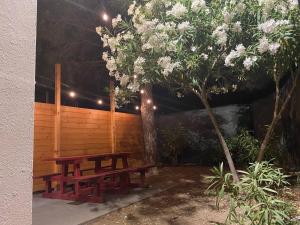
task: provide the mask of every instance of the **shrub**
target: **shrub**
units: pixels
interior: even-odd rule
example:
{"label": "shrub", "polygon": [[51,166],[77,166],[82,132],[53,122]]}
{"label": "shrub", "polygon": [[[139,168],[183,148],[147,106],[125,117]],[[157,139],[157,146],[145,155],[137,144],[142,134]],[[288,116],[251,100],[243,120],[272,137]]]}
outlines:
{"label": "shrub", "polygon": [[250,164],[246,171],[239,171],[241,176],[239,182],[233,183],[232,174],[224,172],[222,163],[219,168],[213,168],[212,171],[213,175],[206,178],[210,183],[209,189],[215,191],[217,196],[217,206],[221,198],[228,194],[230,207],[226,223],[229,224],[238,224],[242,225],[246,224],[253,225],[287,225],[294,224],[291,219],[295,209],[289,202],[283,200],[282,193],[282,189],[286,193],[288,189],[287,187],[288,183],[286,180],[287,176],[283,174],[280,168],[275,168],[274,165],[269,162],[263,162]]}

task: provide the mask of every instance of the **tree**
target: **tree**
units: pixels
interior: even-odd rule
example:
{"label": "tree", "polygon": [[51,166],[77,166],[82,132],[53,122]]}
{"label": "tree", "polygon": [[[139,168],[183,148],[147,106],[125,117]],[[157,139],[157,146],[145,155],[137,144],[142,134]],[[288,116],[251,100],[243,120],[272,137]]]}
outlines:
{"label": "tree", "polygon": [[[160,0],[151,0],[143,4],[132,3],[128,8],[129,21],[123,21],[120,14],[112,20],[113,32],[101,27],[97,27],[97,32],[101,35],[104,45],[109,47],[110,52],[104,52],[103,58],[107,63],[107,67],[111,75],[120,81],[120,85],[124,92],[129,91],[133,93],[139,91],[141,85],[148,84],[167,84],[177,91],[182,92],[193,92],[200,98],[207,111],[224,152],[235,182],[239,179],[229,150],[217,121],[209,104],[209,96],[211,92],[219,94],[236,90],[238,84],[246,78],[246,72],[259,62],[264,60],[270,56],[256,56],[254,53],[260,40],[260,24],[270,18],[259,17],[263,9],[262,1],[239,1],[213,0],[206,3],[204,0],[176,0],[172,1]],[[279,47],[272,45],[272,51],[277,51]],[[288,27],[283,21],[280,27]],[[235,66],[241,62],[241,66]]]}

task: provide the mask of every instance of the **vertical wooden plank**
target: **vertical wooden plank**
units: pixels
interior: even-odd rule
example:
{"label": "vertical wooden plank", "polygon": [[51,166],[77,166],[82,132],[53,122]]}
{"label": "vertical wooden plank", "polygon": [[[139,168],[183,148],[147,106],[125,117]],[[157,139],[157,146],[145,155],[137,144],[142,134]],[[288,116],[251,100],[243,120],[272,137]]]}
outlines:
{"label": "vertical wooden plank", "polygon": [[54,136],[55,134],[54,141],[54,156],[60,156],[61,135],[61,64],[55,64],[55,131]]}
{"label": "vertical wooden plank", "polygon": [[110,103],[111,121],[111,137],[112,153],[115,153],[116,151],[116,136],[115,131],[116,127],[115,122],[115,90],[114,83],[111,79],[110,84]]}

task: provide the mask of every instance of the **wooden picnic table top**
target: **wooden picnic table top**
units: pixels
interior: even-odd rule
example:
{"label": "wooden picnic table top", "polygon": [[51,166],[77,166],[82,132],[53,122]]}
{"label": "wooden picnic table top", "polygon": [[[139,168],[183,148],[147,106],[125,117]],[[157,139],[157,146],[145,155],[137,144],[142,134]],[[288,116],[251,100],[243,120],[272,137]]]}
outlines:
{"label": "wooden picnic table top", "polygon": [[128,156],[132,153],[126,152],[119,152],[117,153],[108,153],[98,154],[86,155],[68,156],[57,157],[49,158],[48,158],[43,161],[54,161],[58,162],[67,161],[81,160],[85,159],[90,160],[97,159],[101,159],[111,157],[109,158],[116,157]]}

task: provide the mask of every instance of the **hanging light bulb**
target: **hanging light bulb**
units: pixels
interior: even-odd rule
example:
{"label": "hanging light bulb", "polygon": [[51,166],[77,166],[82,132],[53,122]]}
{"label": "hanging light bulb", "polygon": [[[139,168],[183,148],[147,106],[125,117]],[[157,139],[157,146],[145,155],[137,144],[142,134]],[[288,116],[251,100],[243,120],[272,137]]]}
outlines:
{"label": "hanging light bulb", "polygon": [[140,93],[143,94],[146,92],[142,89],[141,91],[140,89]]}
{"label": "hanging light bulb", "polygon": [[157,110],[157,106],[154,105],[153,108],[153,110]]}
{"label": "hanging light bulb", "polygon": [[135,106],[135,109],[138,110],[140,109],[139,106]]}
{"label": "hanging light bulb", "polygon": [[103,103],[103,101],[101,99],[96,102],[100,105],[104,104]]}
{"label": "hanging light bulb", "polygon": [[102,16],[102,18],[104,21],[108,21],[109,17],[107,13],[104,12]]}
{"label": "hanging light bulb", "polygon": [[150,99],[148,99],[147,102],[147,104],[151,104],[152,100]]}
{"label": "hanging light bulb", "polygon": [[73,98],[77,95],[76,94],[74,91],[70,91],[69,94],[70,97]]}
{"label": "hanging light bulb", "polygon": [[132,76],[136,79],[137,77],[137,75]]}

